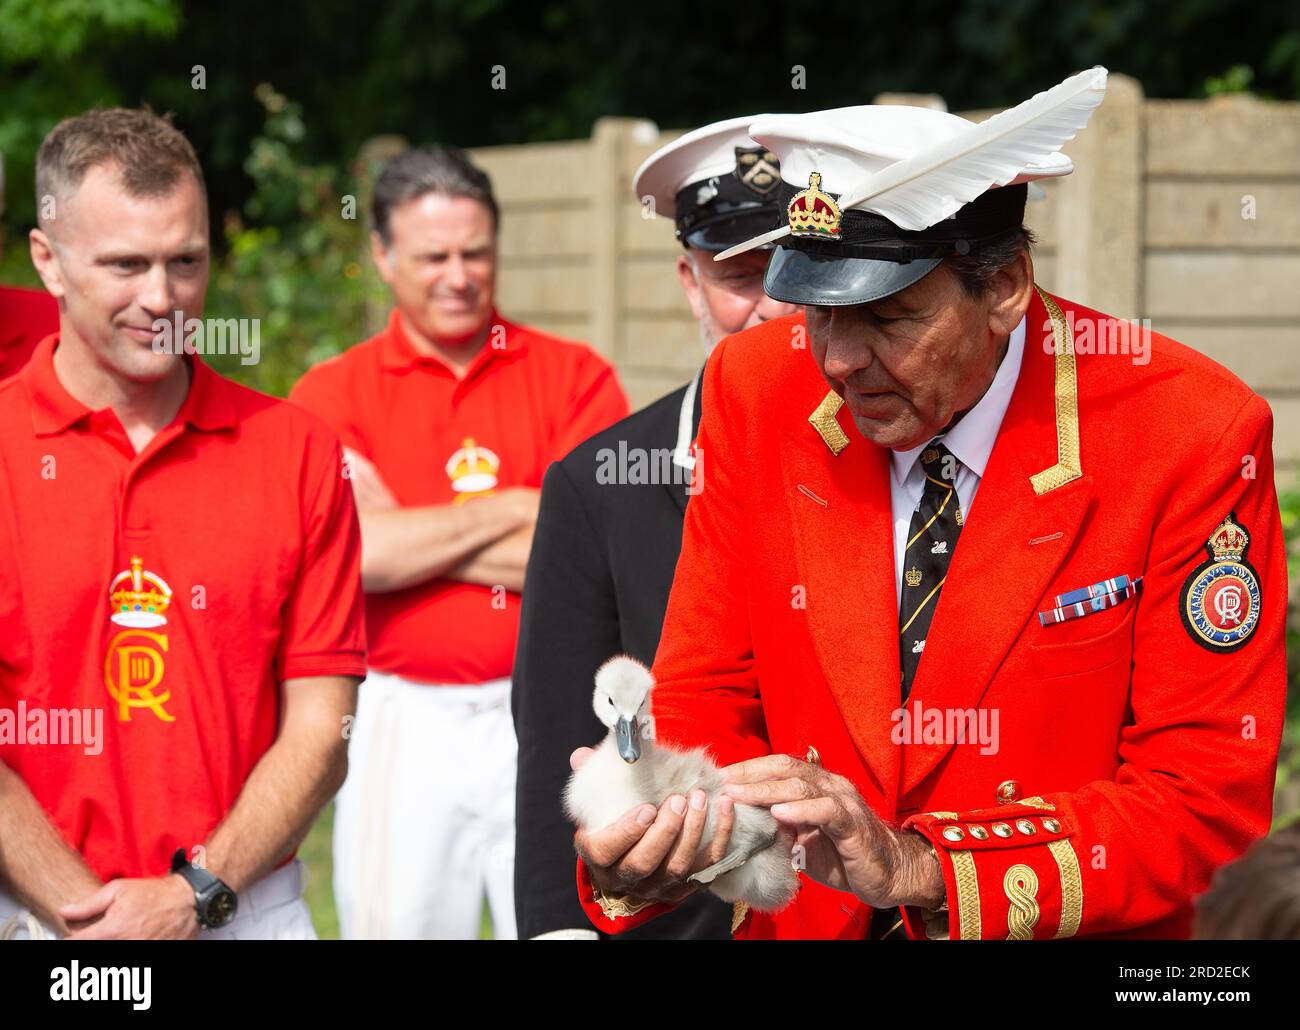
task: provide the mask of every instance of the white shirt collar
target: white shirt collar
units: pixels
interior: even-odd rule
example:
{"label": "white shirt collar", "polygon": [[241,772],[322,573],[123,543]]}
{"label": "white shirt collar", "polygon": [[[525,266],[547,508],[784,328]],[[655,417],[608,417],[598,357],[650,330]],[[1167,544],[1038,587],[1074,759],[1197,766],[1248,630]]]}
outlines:
{"label": "white shirt collar", "polygon": [[[1026,318],[1022,319],[1010,335],[1007,351],[991,384],[978,402],[943,438],[944,445],[964,466],[982,478],[1020,371],[1026,334]],[[905,483],[920,453],[931,442],[927,440],[912,449],[891,452],[894,480],[901,485]]]}

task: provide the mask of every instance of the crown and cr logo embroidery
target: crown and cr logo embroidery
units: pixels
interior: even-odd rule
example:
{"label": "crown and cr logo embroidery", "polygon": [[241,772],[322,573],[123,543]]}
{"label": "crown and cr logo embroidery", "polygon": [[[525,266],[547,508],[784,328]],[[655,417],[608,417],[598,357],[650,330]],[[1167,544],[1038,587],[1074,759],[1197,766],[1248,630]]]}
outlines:
{"label": "crown and cr logo embroidery", "polygon": [[1256,572],[1246,559],[1250,538],[1246,530],[1235,521],[1235,513],[1230,513],[1211,535],[1205,546],[1210,557],[1185,580],[1180,599],[1180,615],[1186,629],[1194,641],[1208,650],[1221,653],[1234,651],[1245,644],[1258,627],[1261,607],[1261,590]]}
{"label": "crown and cr logo embroidery", "polygon": [[167,633],[155,631],[166,624],[166,613],[171,604],[172,590],[162,577],[144,569],[142,557],[135,555],[130,560],[130,568],[116,575],[110,585],[110,619],[115,625],[127,627],[110,639],[104,663],[104,679],[107,690],[117,705],[118,719],[124,722],[131,721],[132,711],[149,710],[163,722],[174,722],[175,718],[164,707],[170,699],[170,690],[159,690],[165,674],[165,655],[169,647]]}

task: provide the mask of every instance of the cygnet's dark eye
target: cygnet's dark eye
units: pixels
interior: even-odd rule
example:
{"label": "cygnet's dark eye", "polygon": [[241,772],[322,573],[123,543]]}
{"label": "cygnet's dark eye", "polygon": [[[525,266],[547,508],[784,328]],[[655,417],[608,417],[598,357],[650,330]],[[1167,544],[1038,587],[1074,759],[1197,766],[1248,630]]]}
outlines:
{"label": "cygnet's dark eye", "polygon": [[614,704],[612,697],[607,697],[607,701],[612,707]]}

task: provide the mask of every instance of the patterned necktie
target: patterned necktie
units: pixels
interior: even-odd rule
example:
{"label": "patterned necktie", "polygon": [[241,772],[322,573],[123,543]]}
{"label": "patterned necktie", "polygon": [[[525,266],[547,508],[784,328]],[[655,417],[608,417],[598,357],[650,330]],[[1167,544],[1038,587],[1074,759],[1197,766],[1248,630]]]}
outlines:
{"label": "patterned necktie", "polygon": [[911,519],[904,556],[903,586],[899,610],[901,686],[902,701],[907,699],[922,655],[932,619],[964,519],[956,489],[957,475],[960,463],[937,438],[921,454],[921,466],[925,476],[924,490]]}

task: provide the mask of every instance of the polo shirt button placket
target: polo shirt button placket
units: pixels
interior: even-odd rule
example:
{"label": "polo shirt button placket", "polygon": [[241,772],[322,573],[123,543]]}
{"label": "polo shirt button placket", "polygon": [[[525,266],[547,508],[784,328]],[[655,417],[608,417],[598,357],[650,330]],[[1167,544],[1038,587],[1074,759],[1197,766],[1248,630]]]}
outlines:
{"label": "polo shirt button placket", "polygon": [[138,521],[133,517],[136,506],[134,502],[137,496],[136,474],[141,466],[133,465],[123,477],[119,496],[119,536],[124,540],[141,541],[149,536],[150,526],[146,521]]}

